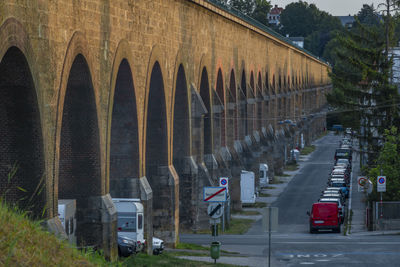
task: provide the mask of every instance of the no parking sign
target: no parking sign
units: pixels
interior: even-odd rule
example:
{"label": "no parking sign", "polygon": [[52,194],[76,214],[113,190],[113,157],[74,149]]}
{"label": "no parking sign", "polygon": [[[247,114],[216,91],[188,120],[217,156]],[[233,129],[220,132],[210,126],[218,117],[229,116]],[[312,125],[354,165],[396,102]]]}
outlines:
{"label": "no parking sign", "polygon": [[377,192],[386,192],[386,176],[378,176],[377,179]]}
{"label": "no parking sign", "polygon": [[219,186],[222,187],[226,187],[228,191],[229,185],[228,187],[229,183],[229,178],[225,177],[220,177],[219,180]]}

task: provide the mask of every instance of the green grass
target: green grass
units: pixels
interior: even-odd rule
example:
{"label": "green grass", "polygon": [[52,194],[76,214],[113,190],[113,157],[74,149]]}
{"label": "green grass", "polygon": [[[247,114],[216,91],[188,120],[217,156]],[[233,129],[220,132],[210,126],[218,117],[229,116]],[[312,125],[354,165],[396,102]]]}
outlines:
{"label": "green grass", "polygon": [[176,245],[176,249],[180,249],[197,250],[209,250],[209,247],[205,247],[200,245],[188,243],[179,243]]}
{"label": "green grass", "polygon": [[231,219],[229,229],[228,229],[223,233],[226,234],[243,234],[247,232],[251,226],[254,221],[255,220],[247,219],[239,219],[233,218],[235,219]]}
{"label": "green grass", "polygon": [[164,253],[156,256],[152,255],[148,255],[140,253],[135,256],[131,256],[123,261],[124,266],[136,266],[157,267],[162,266],[168,267],[172,266],[187,267],[192,267],[215,266],[224,267],[233,266],[235,265],[222,264],[218,263],[216,264],[204,262],[187,260],[183,259],[176,258],[173,254],[168,253]]}
{"label": "green grass", "polygon": [[299,165],[295,163],[293,165],[293,163],[291,164],[287,164],[284,169],[286,171],[296,171],[299,167]]}
{"label": "green grass", "polygon": [[267,204],[263,202],[254,202],[256,203],[248,204],[243,204],[242,206],[245,208],[263,208],[267,206]]}
{"label": "green grass", "polygon": [[39,221],[32,221],[27,218],[26,214],[13,208],[7,207],[0,199],[0,266],[58,266],[123,266],[117,262],[107,262],[104,257],[98,253],[90,252],[85,253],[77,250],[65,241],[59,240],[55,235],[43,230]]}
{"label": "green grass", "polygon": [[276,189],[276,187],[274,186],[265,186],[267,187],[262,187],[262,189]]}
{"label": "green grass", "polygon": [[271,195],[272,194],[264,193],[259,193],[259,197],[270,197]]}
{"label": "green grass", "polygon": [[303,148],[300,152],[301,155],[307,155],[313,152],[316,148],[314,145],[310,145],[312,146],[307,146]]}
{"label": "green grass", "polygon": [[247,210],[242,210],[240,211],[233,211],[232,214],[241,215],[246,215],[250,216],[255,215],[259,215],[261,214],[257,211],[249,210],[251,211]]}

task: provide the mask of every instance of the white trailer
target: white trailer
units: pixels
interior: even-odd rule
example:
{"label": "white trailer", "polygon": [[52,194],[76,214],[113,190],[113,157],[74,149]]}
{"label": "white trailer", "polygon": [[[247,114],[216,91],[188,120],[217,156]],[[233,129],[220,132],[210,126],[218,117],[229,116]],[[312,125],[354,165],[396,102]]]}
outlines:
{"label": "white trailer", "polygon": [[240,185],[241,187],[241,200],[242,204],[249,203],[255,203],[256,196],[255,193],[255,177],[254,172],[253,172],[242,170],[241,175]]}
{"label": "white trailer", "polygon": [[67,235],[68,239],[68,241],[72,244],[76,245],[77,241],[76,236],[76,200],[74,199],[59,199],[58,202],[58,215],[61,221],[63,227]]}

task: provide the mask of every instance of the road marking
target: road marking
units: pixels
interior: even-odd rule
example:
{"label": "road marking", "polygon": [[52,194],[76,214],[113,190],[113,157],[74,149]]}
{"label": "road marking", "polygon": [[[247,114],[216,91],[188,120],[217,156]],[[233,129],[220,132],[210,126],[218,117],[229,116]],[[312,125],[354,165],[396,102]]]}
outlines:
{"label": "road marking", "polygon": [[316,263],[311,262],[302,262],[299,264],[306,265],[312,265]]}
{"label": "road marking", "polygon": [[328,262],[331,260],[327,259],[319,259],[315,261],[322,262]]}

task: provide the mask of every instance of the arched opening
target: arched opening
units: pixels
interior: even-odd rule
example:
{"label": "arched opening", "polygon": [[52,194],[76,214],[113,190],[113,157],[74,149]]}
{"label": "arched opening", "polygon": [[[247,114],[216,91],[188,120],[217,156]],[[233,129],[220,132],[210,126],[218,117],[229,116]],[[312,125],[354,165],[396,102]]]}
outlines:
{"label": "arched opening", "polygon": [[261,131],[262,124],[263,118],[262,107],[264,100],[263,102],[262,87],[262,80],[260,72],[258,76],[257,89],[257,111],[256,126],[256,130]]}
{"label": "arched opening", "polygon": [[26,59],[22,51],[15,47],[10,47],[0,62],[0,196],[3,196],[6,202],[11,205],[15,205],[28,212],[28,214],[34,218],[41,218],[46,205],[45,190],[44,164],[43,143],[39,108],[35,89],[31,73]]}
{"label": "arched opening", "polygon": [[203,145],[204,151],[204,155],[211,154],[212,154],[212,141],[211,122],[211,118],[210,97],[210,91],[208,79],[208,76],[206,68],[203,68],[201,77],[200,88],[200,95],[205,106],[208,112],[204,117]]}
{"label": "arched opening", "polygon": [[77,231],[78,244],[95,245],[98,238],[96,229],[87,226],[91,221],[86,209],[89,208],[88,199],[94,196],[101,196],[100,149],[100,140],[94,92],[90,71],[85,59],[80,53],[74,60],[69,73],[63,109],[60,144],[59,179],[58,189],[59,195],[59,199],[76,199],[77,211]]}
{"label": "arched opening", "polygon": [[173,193],[173,188],[170,184],[168,164],[168,140],[164,86],[161,68],[157,61],[152,68],[150,80],[150,85],[148,97],[146,129],[146,175],[153,192],[153,231],[162,238],[165,231],[173,231],[175,218],[174,215],[175,201]]}
{"label": "arched opening", "polygon": [[246,75],[244,70],[242,71],[241,84],[241,91],[242,89],[241,96],[240,114],[241,114],[240,136],[241,140],[245,138],[243,137],[248,135],[247,112],[247,90]]}
{"label": "arched opening", "polygon": [[255,84],[253,71],[251,71],[250,78],[250,86],[248,95],[248,99],[253,98],[251,102],[252,103],[248,105],[248,115],[247,119],[248,123],[248,134],[251,135],[252,135],[255,128],[255,123],[257,119],[256,112],[255,98],[254,100],[255,95]]}
{"label": "arched opening", "polygon": [[236,96],[236,86],[235,75],[233,70],[231,70],[229,86],[230,91],[231,95],[229,102],[233,104],[232,112],[230,118],[231,116],[231,120],[229,124],[231,128],[232,126],[234,130],[228,130],[228,133],[231,137],[230,141],[232,145],[234,140],[238,140],[238,108]]}
{"label": "arched opening", "polygon": [[132,73],[128,62],[125,58],[120,64],[116,80],[114,97],[112,115],[111,130],[110,153],[110,193],[112,197],[127,198],[137,198],[140,196],[138,180],[139,176],[139,154],[138,131],[137,111],[134,85],[132,77]]}
{"label": "arched opening", "polygon": [[179,176],[179,199],[180,203],[179,207],[180,223],[183,226],[191,226],[195,215],[195,211],[192,207],[192,201],[194,187],[191,172],[188,168],[185,168],[187,160],[190,155],[190,123],[188,99],[187,86],[186,78],[184,69],[182,65],[180,65],[177,73],[174,106],[173,135],[173,164]]}
{"label": "arched opening", "polygon": [[271,91],[270,93],[271,88],[269,78],[269,74],[270,73],[266,72],[265,77],[265,92],[268,98],[267,99],[264,103],[265,103],[265,109],[263,112],[263,113],[265,120],[265,126],[268,126],[270,122],[271,123],[270,119],[271,109],[270,111],[271,105],[270,106],[271,100]]}
{"label": "arched opening", "polygon": [[[217,75],[216,90],[219,101],[217,101],[216,105],[221,104],[222,104],[222,109],[219,115],[220,119],[219,121],[220,123],[220,143],[221,147],[225,147],[226,145],[226,127],[225,110],[226,106],[225,101],[225,96],[223,82],[223,78],[221,69],[219,69]],[[217,103],[220,101],[222,103]]]}

